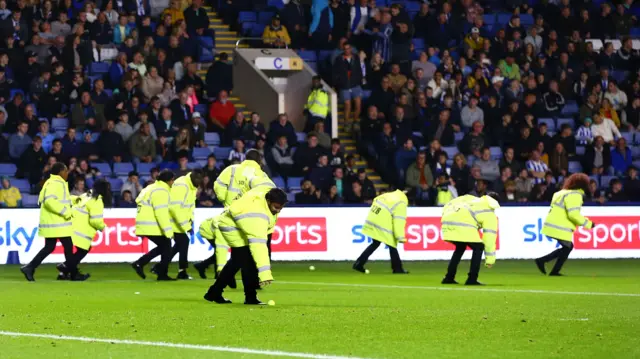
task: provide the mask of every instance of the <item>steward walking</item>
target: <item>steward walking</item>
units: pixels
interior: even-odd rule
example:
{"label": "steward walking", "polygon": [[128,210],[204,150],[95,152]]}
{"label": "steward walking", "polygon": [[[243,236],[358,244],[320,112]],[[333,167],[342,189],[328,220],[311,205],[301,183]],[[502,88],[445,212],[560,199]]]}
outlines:
{"label": "steward walking", "polygon": [[266,176],[260,166],[262,159],[262,155],[256,150],[251,149],[246,154],[246,159],[241,163],[237,165],[228,166],[219,176],[214,183],[214,191],[219,202],[226,208],[236,199],[240,198],[243,194],[249,191],[253,185],[257,185],[253,181],[258,178]]}

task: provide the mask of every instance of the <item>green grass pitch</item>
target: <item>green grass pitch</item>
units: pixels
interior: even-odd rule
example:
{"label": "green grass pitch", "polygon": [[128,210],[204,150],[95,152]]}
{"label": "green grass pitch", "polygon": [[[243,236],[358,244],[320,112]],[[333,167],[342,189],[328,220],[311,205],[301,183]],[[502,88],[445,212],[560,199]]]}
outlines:
{"label": "green grass pitch", "polygon": [[[259,293],[261,301],[275,300],[276,306],[245,306],[241,289],[226,291],[225,296],[235,302],[231,305],[215,305],[201,299],[212,280],[197,280],[168,283],[139,279],[128,265],[83,265],[83,270],[93,275],[87,283],[56,282],[54,266],[46,265],[38,269],[35,283],[26,282],[16,266],[0,266],[0,358],[128,358],[260,358],[291,357],[324,358],[337,357],[380,358],[640,358],[640,260],[569,260],[565,268],[566,277],[546,277],[539,274],[532,261],[498,261],[495,268],[481,271],[480,280],[488,285],[482,288],[439,285],[447,262],[407,262],[408,275],[392,275],[387,262],[369,262],[370,275],[353,272],[347,262],[274,263],[275,284]],[[14,337],[5,332],[29,333],[116,340],[112,341],[81,341],[42,337]],[[469,262],[462,262],[457,280],[465,280]],[[158,346],[157,342],[185,345],[206,345],[210,347]],[[256,351],[234,352],[220,351],[222,346]],[[154,344],[126,343],[122,340],[145,341]],[[176,275],[174,263],[170,273]]]}

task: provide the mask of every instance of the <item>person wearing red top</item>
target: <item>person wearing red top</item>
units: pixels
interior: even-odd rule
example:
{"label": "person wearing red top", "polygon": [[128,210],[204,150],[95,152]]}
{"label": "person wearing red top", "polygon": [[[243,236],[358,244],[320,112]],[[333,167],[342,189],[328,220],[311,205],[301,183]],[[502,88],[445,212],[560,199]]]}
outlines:
{"label": "person wearing red top", "polygon": [[213,102],[210,108],[209,118],[210,116],[209,130],[220,131],[226,128],[230,121],[236,113],[236,109],[234,105],[228,99],[228,95],[227,91],[223,90],[219,92],[218,98]]}

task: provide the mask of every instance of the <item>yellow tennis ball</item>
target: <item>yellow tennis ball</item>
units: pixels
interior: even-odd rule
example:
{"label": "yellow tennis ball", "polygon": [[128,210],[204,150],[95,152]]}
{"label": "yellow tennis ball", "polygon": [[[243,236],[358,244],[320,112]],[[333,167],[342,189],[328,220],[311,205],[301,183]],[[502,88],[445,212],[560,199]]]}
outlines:
{"label": "yellow tennis ball", "polygon": [[275,301],[273,300],[269,300],[267,304],[270,306],[275,306]]}

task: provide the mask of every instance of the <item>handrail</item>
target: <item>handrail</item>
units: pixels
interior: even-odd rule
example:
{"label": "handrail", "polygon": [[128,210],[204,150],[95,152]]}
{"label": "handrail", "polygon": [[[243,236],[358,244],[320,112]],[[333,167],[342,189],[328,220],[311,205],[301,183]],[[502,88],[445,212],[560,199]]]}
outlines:
{"label": "handrail", "polygon": [[[261,37],[241,37],[243,38],[239,38],[236,42],[236,47],[234,48],[238,49],[239,45],[245,40],[258,40],[263,41],[263,38]],[[285,49],[288,49],[288,46],[285,42]]]}

